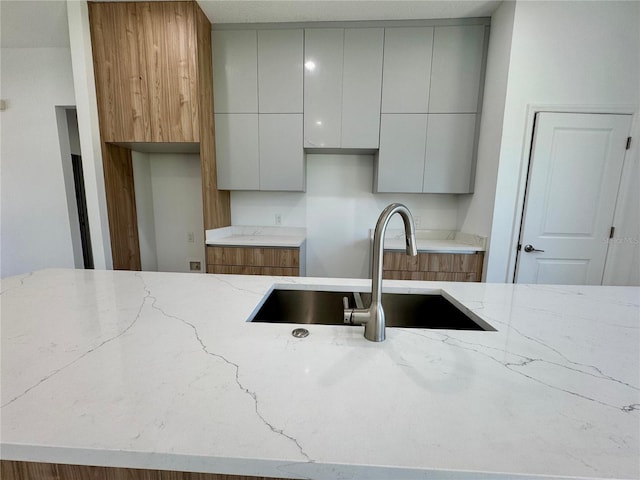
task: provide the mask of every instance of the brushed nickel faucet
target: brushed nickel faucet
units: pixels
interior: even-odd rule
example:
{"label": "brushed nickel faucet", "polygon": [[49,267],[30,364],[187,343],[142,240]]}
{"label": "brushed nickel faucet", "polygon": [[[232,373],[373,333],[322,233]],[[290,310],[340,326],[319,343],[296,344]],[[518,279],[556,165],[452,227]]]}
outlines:
{"label": "brushed nickel faucet", "polygon": [[406,254],[413,256],[417,255],[417,249],[415,237],[415,228],[413,218],[407,207],[398,203],[388,205],[381,213],[375,226],[372,260],[372,289],[371,302],[369,308],[363,308],[361,302],[356,296],[356,308],[349,308],[347,296],[343,299],[344,307],[344,322],[352,324],[364,324],[364,335],[367,340],[378,342],[385,340],[385,316],[381,298],[382,292],[382,272],[384,237],[391,216],[396,213],[400,214],[404,223],[406,242]]}

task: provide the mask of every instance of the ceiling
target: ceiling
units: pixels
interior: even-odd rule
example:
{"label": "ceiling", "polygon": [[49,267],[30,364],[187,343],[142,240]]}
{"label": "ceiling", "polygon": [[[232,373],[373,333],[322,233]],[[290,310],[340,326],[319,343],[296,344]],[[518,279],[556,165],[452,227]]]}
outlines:
{"label": "ceiling", "polygon": [[212,23],[301,22],[357,20],[387,20],[453,18],[490,16],[501,2],[482,0],[458,0],[454,1],[434,0],[425,1],[421,0],[197,0],[201,7]]}
{"label": "ceiling", "polygon": [[[453,18],[490,16],[501,2],[497,0],[281,0],[197,0],[212,23],[312,22],[316,21],[421,19]],[[2,47],[18,48],[67,47],[69,42],[65,0],[0,0],[0,43]]]}

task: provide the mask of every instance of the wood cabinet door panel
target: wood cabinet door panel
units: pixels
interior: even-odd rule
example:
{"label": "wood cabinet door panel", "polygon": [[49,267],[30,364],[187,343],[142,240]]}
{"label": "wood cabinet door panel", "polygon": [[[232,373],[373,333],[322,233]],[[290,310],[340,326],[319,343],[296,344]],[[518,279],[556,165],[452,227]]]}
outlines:
{"label": "wood cabinet door panel", "polygon": [[140,19],[135,3],[118,4],[114,3],[97,3],[89,2],[89,8],[96,90],[102,137],[103,141],[112,142],[147,142],[151,140],[148,104],[148,91],[143,69],[146,62],[142,40],[142,29],[138,27]]}
{"label": "wood cabinet door panel", "polygon": [[144,67],[146,71],[151,129],[151,142],[199,142],[196,54],[197,50],[194,11],[193,5],[187,2],[136,2],[137,13],[142,23],[144,56]]}

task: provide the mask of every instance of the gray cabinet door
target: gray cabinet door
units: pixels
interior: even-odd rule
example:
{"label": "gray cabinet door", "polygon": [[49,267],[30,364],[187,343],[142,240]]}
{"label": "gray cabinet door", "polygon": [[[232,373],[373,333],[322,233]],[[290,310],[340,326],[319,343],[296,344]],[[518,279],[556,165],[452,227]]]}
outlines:
{"label": "gray cabinet door", "polygon": [[216,155],[218,188],[222,190],[259,190],[259,159],[258,136],[258,114],[215,114]]}
{"label": "gray cabinet door", "polygon": [[343,39],[344,29],[312,29],[305,29],[304,108],[304,148],[339,148],[341,140],[342,78],[343,72]]}
{"label": "gray cabinet door", "polygon": [[428,193],[469,193],[473,190],[474,168],[476,114],[428,114],[423,192]]}
{"label": "gray cabinet door", "polygon": [[380,148],[377,157],[377,166],[375,184],[376,192],[398,192],[421,193],[423,189],[425,146],[427,126],[427,114],[381,114]]}
{"label": "gray cabinet door", "polygon": [[480,89],[484,47],[485,25],[470,25],[468,26],[441,26],[435,27],[429,105],[429,113],[474,113],[478,111],[478,97]]}
{"label": "gray cabinet door", "polygon": [[298,29],[258,30],[258,61],[257,66],[258,74],[259,113],[303,113],[303,29]]}
{"label": "gray cabinet door", "polygon": [[341,148],[366,149],[376,149],[379,145],[380,110],[382,80],[382,73],[384,28],[349,28],[344,30],[344,46],[342,108],[342,119]]}
{"label": "gray cabinet door", "polygon": [[433,35],[434,27],[394,27],[385,29],[383,75],[382,100],[382,113],[427,113],[428,107],[431,70]]}
{"label": "gray cabinet door", "polygon": [[291,191],[305,191],[305,179],[303,143],[303,114],[259,114],[259,123],[260,190]]}
{"label": "gray cabinet door", "polygon": [[212,32],[214,103],[215,113],[258,113],[257,63],[257,34],[255,30],[225,30]]}

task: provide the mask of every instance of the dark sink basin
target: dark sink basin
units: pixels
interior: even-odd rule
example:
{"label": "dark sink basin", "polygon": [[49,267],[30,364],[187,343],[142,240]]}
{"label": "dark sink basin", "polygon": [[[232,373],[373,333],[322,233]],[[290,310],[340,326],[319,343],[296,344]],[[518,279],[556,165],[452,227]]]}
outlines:
{"label": "dark sink basin", "polygon": [[[259,310],[249,321],[255,322],[334,325],[343,325],[343,298],[347,297],[352,308],[355,304],[354,294],[346,292],[290,290],[274,289]],[[385,313],[387,327],[397,327],[466,330],[496,330],[481,320],[476,321],[472,319],[441,295],[437,294],[405,294],[383,293],[382,302]],[[370,304],[370,293],[362,293],[361,297],[365,308]]]}

